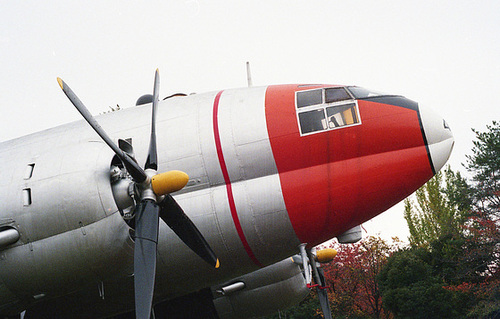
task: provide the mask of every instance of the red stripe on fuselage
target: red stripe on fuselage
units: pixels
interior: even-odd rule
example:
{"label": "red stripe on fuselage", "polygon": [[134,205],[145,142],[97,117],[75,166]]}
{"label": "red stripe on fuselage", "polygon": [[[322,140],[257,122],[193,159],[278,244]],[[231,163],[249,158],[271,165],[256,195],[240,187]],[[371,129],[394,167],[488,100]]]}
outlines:
{"label": "red stripe on fuselage", "polygon": [[220,91],[216,96],[214,101],[213,112],[213,121],[214,135],[218,158],[225,183],[231,215],[238,234],[246,252],[253,262],[260,267],[263,266],[256,257],[249,245],[248,241],[247,241],[242,228],[237,212],[233,194],[231,182],[228,171],[225,161],[222,148],[220,137],[218,121],[218,111],[220,98],[223,92],[224,91]]}
{"label": "red stripe on fuselage", "polygon": [[361,125],[340,128],[300,137],[295,104],[295,91],[311,88],[301,88],[295,84],[287,86],[270,86],[266,93],[266,118],[271,146],[279,174],[285,205],[293,227],[300,241],[312,245],[318,244],[341,234],[347,230],[374,217],[392,206],[413,192],[433,175],[420,128],[417,111],[392,105],[363,101],[358,101]]}

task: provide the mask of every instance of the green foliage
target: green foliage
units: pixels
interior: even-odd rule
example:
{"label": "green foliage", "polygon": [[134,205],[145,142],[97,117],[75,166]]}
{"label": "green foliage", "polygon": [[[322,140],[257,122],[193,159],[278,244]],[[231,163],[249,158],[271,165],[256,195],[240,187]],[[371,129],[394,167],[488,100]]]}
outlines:
{"label": "green foliage", "polygon": [[462,226],[465,221],[470,208],[471,202],[470,197],[467,196],[468,190],[468,186],[464,178],[457,172],[452,171],[448,166],[444,172],[439,172],[421,188],[416,191],[416,197],[417,205],[415,206],[410,199],[405,199],[405,209],[404,216],[407,222],[410,232],[410,242],[413,246],[424,247],[428,247],[430,242],[442,236],[447,236],[460,237],[462,230]]}
{"label": "green foliage", "polygon": [[298,304],[292,307],[285,310],[281,310],[275,314],[265,317],[265,319],[302,319],[323,318],[321,314],[317,311],[320,307],[319,301],[316,294],[312,291],[305,299]]}
{"label": "green foliage", "polygon": [[427,246],[413,246],[390,257],[386,265],[379,274],[380,285],[382,289],[384,307],[390,310],[398,318],[444,318],[448,317],[487,318],[500,313],[500,284],[498,244],[500,240],[497,223],[479,212],[470,212],[471,216],[463,226],[459,236],[450,234],[431,240]]}
{"label": "green foliage", "polygon": [[447,166],[444,172],[445,176],[445,184],[443,189],[442,187],[442,191],[447,198],[448,207],[449,206],[460,212],[466,213],[470,211],[472,206],[473,200],[471,194],[473,190],[468,184],[465,178],[461,176],[460,172],[454,172],[449,165]]}
{"label": "green foliage", "polygon": [[384,306],[391,310],[397,318],[425,317],[430,318],[460,317],[475,318],[489,318],[500,314],[500,226],[499,222],[500,192],[500,122],[493,121],[492,125],[487,125],[487,132],[473,130],[476,135],[471,155],[467,156],[467,169],[472,173],[473,181],[472,186],[457,172],[453,171],[448,167],[443,173],[439,173],[425,185],[416,192],[416,205],[409,200],[405,200],[405,215],[410,231],[411,248],[398,253],[391,257],[379,276],[380,284],[382,288]]}
{"label": "green foliage", "polygon": [[478,209],[485,210],[499,218],[500,202],[500,122],[493,121],[491,125],[487,125],[487,132],[480,132],[474,129],[472,130],[476,135],[476,139],[473,143],[472,155],[467,155],[467,164],[463,166],[473,173],[474,189],[474,196]]}
{"label": "green foliage", "polygon": [[487,125],[487,132],[473,130],[476,135],[474,146],[465,166],[473,176],[473,182],[471,186],[458,172],[454,172],[448,167],[443,173],[439,173],[425,185],[416,192],[416,205],[410,200],[405,200],[405,217],[409,226],[411,247],[393,255],[379,274],[380,285],[382,290],[384,307],[392,311],[396,318],[491,318],[500,315],[500,227],[499,223],[500,193],[500,122],[493,121],[492,125]]}
{"label": "green foliage", "polygon": [[379,280],[383,295],[383,305],[394,314],[396,318],[459,318],[464,317],[465,310],[467,306],[467,295],[463,293],[446,289],[444,282],[436,270],[432,265],[433,256],[431,256],[429,251],[423,248],[412,248],[399,251],[392,256],[379,274]]}
{"label": "green foliage", "polygon": [[473,293],[478,301],[471,309],[468,314],[468,318],[500,318],[500,280],[496,279],[496,280],[489,281],[481,284],[470,287],[465,287]]}
{"label": "green foliage", "polygon": [[469,274],[471,274],[470,286],[467,291],[474,296],[477,302],[471,310],[469,314],[471,318],[487,318],[500,317],[500,210],[500,122],[493,121],[491,125],[486,126],[487,130],[483,132],[473,129],[476,137],[473,143],[472,155],[467,155],[467,163],[465,167],[473,174],[472,195],[474,200],[473,213],[467,226],[468,232],[466,249],[469,257],[466,262],[474,261],[469,268]]}

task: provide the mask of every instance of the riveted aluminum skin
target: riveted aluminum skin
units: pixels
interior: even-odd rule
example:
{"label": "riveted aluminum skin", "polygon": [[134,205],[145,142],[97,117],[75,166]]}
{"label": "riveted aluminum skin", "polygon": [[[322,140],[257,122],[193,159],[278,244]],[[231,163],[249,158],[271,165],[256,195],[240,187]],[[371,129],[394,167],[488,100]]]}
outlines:
{"label": "riveted aluminum skin", "polygon": [[[76,287],[85,285],[100,278],[111,278],[119,274],[125,275],[131,273],[127,261],[133,252],[132,242],[129,236],[129,229],[117,211],[112,195],[109,178],[109,169],[111,153],[103,143],[91,140],[79,139],[82,135],[71,135],[72,130],[86,130],[79,123],[66,126],[70,134],[63,134],[64,127],[57,128],[45,136],[46,140],[39,140],[37,135],[32,135],[23,139],[1,144],[0,150],[0,162],[8,177],[8,184],[3,178],[0,186],[1,218],[10,218],[21,236],[17,242],[0,252],[0,278],[3,283],[1,294],[7,291],[18,297],[8,305],[0,303],[0,311],[5,307],[15,310],[32,301],[34,296],[52,297],[70,292]],[[31,191],[31,202],[28,206],[22,199],[22,192],[25,188]],[[26,165],[33,165],[33,171],[27,179],[21,172],[26,171]],[[25,160],[13,161],[3,160],[11,156]],[[28,145],[25,147],[16,147],[16,145]]]}

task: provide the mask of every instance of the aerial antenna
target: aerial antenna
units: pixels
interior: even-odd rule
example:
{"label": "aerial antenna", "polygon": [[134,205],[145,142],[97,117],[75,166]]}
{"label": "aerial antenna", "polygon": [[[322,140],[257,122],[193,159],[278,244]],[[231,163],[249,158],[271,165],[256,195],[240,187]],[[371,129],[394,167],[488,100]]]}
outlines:
{"label": "aerial antenna", "polygon": [[250,62],[247,61],[246,64],[247,77],[248,87],[252,87],[253,86],[252,81],[251,73],[250,68]]}

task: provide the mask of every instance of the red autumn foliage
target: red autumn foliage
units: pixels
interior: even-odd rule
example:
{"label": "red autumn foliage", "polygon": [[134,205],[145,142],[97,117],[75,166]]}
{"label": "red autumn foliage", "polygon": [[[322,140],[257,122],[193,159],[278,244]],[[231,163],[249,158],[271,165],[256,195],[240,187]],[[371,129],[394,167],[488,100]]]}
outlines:
{"label": "red autumn foliage", "polygon": [[326,265],[322,265],[329,290],[329,297],[331,304],[333,316],[353,317],[392,318],[392,316],[389,312],[385,311],[382,305],[382,298],[376,277],[382,267],[391,253],[398,249],[402,243],[396,238],[393,239],[393,243],[389,244],[379,237],[368,237],[357,243],[344,245],[334,242],[330,246],[339,252],[332,263]]}

